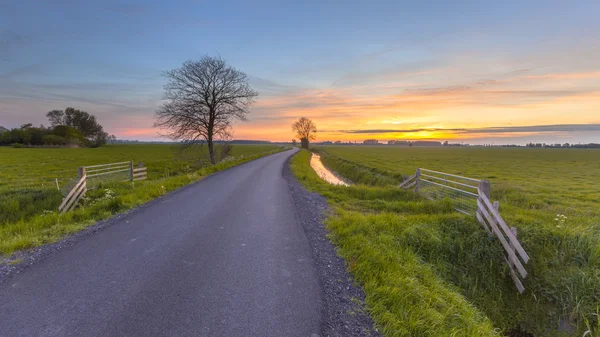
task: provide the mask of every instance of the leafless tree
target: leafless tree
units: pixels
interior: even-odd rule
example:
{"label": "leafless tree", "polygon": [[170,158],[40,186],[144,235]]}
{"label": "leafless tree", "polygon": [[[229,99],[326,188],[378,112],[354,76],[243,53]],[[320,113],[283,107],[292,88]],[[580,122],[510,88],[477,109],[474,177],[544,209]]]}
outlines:
{"label": "leafless tree", "polygon": [[221,140],[227,140],[231,139],[232,121],[237,120],[245,120],[250,107],[258,93],[249,86],[246,74],[229,65],[219,57],[204,56],[200,61],[187,61],[179,68],[165,72],[169,82],[164,86],[165,91],[164,98],[167,102],[157,109],[155,126],[166,131],[163,135],[173,140],[180,141],[186,144],[195,144],[206,142],[209,152],[210,162],[214,165],[217,161],[217,157],[214,144]]}
{"label": "leafless tree", "polygon": [[297,137],[300,138],[302,148],[308,149],[309,142],[316,139],[317,128],[313,121],[305,117],[301,117],[300,119],[292,124],[292,130],[297,133]]}

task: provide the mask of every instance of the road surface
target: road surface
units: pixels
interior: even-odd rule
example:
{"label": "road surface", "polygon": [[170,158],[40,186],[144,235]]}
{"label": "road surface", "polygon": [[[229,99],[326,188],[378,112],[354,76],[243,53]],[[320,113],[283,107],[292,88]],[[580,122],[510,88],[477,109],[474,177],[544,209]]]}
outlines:
{"label": "road surface", "polygon": [[46,258],[0,284],[0,336],[229,336],[318,336],[321,317],[321,289],[308,241],[297,218],[286,180],[282,176],[283,164],[294,151],[286,151],[250,162],[216,174],[161,199],[153,204],[121,218],[110,226]]}

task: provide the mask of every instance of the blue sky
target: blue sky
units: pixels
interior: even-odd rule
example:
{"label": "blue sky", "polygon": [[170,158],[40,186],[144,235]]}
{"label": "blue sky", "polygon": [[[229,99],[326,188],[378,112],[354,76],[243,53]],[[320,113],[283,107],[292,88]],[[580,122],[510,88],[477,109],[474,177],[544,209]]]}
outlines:
{"label": "blue sky", "polygon": [[[108,131],[121,138],[157,139],[156,130],[152,129],[153,113],[161,102],[163,79],[162,72],[204,55],[219,55],[251,77],[251,83],[260,94],[248,122],[236,124],[236,138],[288,140],[293,136],[288,127],[295,118],[305,115],[315,120],[322,132],[319,139],[403,138],[465,139],[472,142],[523,143],[529,141],[600,142],[600,1],[468,1],[378,2],[331,1],[265,2],[191,1],[100,2],[78,1],[0,1],[0,125],[14,127],[27,122],[46,123],[45,111],[72,106],[95,114]],[[530,129],[523,126],[570,125],[564,128]],[[451,130],[464,129],[484,130],[465,133]],[[579,129],[572,124],[589,124]]]}

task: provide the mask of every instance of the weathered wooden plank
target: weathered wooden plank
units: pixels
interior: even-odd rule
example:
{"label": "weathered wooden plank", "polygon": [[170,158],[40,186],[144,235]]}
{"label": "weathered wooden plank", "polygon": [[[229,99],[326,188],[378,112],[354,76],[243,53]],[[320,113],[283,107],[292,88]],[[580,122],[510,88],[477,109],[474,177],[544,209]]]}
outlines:
{"label": "weathered wooden plank", "polygon": [[521,262],[518,258],[515,253],[511,248],[503,234],[498,227],[495,219],[491,216],[483,205],[479,199],[478,202],[478,206],[481,212],[496,235],[500,241],[510,259],[513,261],[517,269],[523,278],[527,277],[527,272],[524,268]]}
{"label": "weathered wooden plank", "polygon": [[507,264],[509,264],[509,272],[512,279],[519,292],[519,293],[523,293],[525,289],[525,288],[521,281],[513,269],[510,265],[509,261],[508,261],[505,256],[504,258]]}
{"label": "weathered wooden plank", "polygon": [[493,233],[486,223],[481,214],[479,210],[476,213],[477,220],[478,220],[480,224],[481,224],[488,233],[489,234]]}
{"label": "weathered wooden plank", "polygon": [[412,182],[404,187],[405,189],[409,189],[415,186],[416,184],[416,180],[413,180]]}
{"label": "weathered wooden plank", "polygon": [[145,175],[144,177],[136,178],[133,179],[133,181],[137,181],[146,180],[147,178]]}
{"label": "weathered wooden plank", "polygon": [[101,173],[87,174],[87,176],[88,178],[100,176],[110,174],[129,171],[131,170],[128,168],[124,169],[122,169],[113,171],[109,171]]}
{"label": "weathered wooden plank", "polygon": [[456,191],[470,196],[477,197],[478,195],[474,193],[466,191],[460,189],[445,185],[441,184],[431,181],[425,179],[421,179],[422,182],[426,182],[430,184],[432,184]]}
{"label": "weathered wooden plank", "polygon": [[88,175],[92,173],[99,173],[108,171],[112,171],[122,169],[129,168],[129,166],[127,165],[118,165],[120,166],[115,166],[103,168],[85,170]]}
{"label": "weathered wooden plank", "polygon": [[529,257],[519,242],[504,221],[496,209],[492,204],[485,194],[479,191],[479,195],[491,213],[497,221],[498,225],[505,231],[506,235],[513,243],[514,247],[521,257],[526,264],[529,260]]}
{"label": "weathered wooden plank", "polygon": [[86,175],[84,175],[72,189],[63,200],[61,204],[59,205],[58,210],[60,211],[65,205],[71,197],[79,187],[82,183],[84,183],[86,179]]}
{"label": "weathered wooden plank", "polygon": [[71,209],[71,205],[72,206],[76,205],[76,201],[78,201],[82,195],[83,194],[84,194],[86,190],[86,186],[85,179],[83,185],[79,186],[79,187],[76,192],[73,196],[67,203],[61,212],[61,214],[63,214]]}
{"label": "weathered wooden plank", "polygon": [[459,178],[465,180],[479,183],[480,181],[480,180],[472,178],[456,175],[442,172],[430,170],[428,169],[420,168],[421,171],[424,171],[432,173],[439,174],[456,178]]}
{"label": "weathered wooden plank", "polygon": [[436,180],[441,181],[452,184],[468,188],[471,188],[476,190],[478,187],[450,180],[421,173],[421,177],[425,177],[427,178]]}
{"label": "weathered wooden plank", "polygon": [[416,178],[416,174],[414,174],[409,177],[398,186],[401,188],[407,188],[406,186],[412,181]]}
{"label": "weathered wooden plank", "polygon": [[99,165],[85,166],[86,169],[93,168],[109,166],[120,165],[128,164],[131,162],[118,162],[118,163],[100,164]]}
{"label": "weathered wooden plank", "polygon": [[147,169],[147,167],[143,167],[139,168],[134,168],[133,171],[134,173],[139,172],[146,171]]}
{"label": "weathered wooden plank", "polygon": [[141,172],[139,173],[134,173],[133,175],[134,179],[136,177],[142,176],[146,176],[148,174],[145,172]]}

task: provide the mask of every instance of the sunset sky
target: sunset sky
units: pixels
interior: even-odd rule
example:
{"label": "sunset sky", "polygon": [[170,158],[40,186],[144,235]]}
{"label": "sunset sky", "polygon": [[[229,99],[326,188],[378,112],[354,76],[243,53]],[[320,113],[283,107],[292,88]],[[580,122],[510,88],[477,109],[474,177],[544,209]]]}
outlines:
{"label": "sunset sky", "polygon": [[600,1],[237,1],[150,1],[130,2],[58,0],[20,1],[0,0],[0,126],[15,127],[28,122],[47,125],[46,111],[73,106],[96,115],[107,131],[122,139],[158,140],[157,130],[153,128],[153,113],[162,102],[163,71],[179,66],[185,60],[217,55],[249,75],[253,87],[260,93],[247,122],[236,123],[235,138],[289,141],[294,137],[289,125],[300,116],[310,117],[318,124],[318,140],[409,139],[434,139],[473,143],[580,142],[600,142]]}

